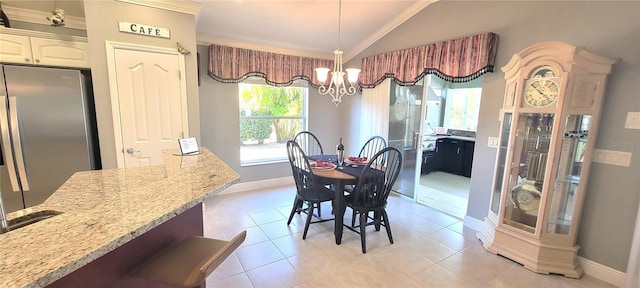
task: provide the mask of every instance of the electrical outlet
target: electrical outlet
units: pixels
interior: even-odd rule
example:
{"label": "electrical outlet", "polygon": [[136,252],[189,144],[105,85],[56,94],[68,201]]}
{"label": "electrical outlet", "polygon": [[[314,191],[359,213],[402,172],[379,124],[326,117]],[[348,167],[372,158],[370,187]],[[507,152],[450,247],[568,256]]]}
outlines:
{"label": "electrical outlet", "polygon": [[625,123],[625,128],[628,129],[640,129],[640,112],[628,112]]}
{"label": "electrical outlet", "polygon": [[491,148],[498,148],[499,144],[499,138],[497,137],[488,137],[488,147]]}
{"label": "electrical outlet", "polygon": [[632,153],[628,152],[617,151],[611,150],[595,149],[594,157],[593,162],[628,167],[630,166],[630,164]]}

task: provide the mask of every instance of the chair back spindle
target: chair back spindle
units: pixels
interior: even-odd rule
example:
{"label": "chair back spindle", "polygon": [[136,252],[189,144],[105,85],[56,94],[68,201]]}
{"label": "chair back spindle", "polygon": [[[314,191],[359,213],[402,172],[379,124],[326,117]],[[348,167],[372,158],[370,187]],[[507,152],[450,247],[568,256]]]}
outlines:
{"label": "chair back spindle", "polygon": [[324,155],[322,146],[321,146],[320,142],[316,136],[312,133],[308,131],[302,131],[295,135],[293,140],[301,147],[306,155]]}
{"label": "chair back spindle", "polygon": [[[381,136],[373,136],[367,140],[361,149],[359,153],[358,157],[366,157],[371,160],[374,156],[378,152],[387,147],[387,143],[385,139]],[[384,166],[385,160],[385,155],[382,156],[384,157],[376,159],[377,163]]]}

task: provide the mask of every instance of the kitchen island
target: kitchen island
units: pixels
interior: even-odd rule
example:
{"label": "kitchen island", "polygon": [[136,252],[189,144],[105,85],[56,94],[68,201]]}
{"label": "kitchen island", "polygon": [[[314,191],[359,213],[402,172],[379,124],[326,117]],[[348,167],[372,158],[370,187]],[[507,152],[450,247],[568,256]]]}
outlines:
{"label": "kitchen island", "polygon": [[46,211],[56,211],[62,213],[45,220],[0,235],[0,287],[140,287],[145,285],[126,279],[126,275],[153,255],[175,242],[193,235],[203,235],[203,201],[239,181],[239,175],[210,151],[203,149],[203,154],[195,156],[175,156],[180,151],[163,151],[164,165],[122,169],[109,169],[74,173],[49,199],[42,204],[6,215],[9,220],[28,214]]}

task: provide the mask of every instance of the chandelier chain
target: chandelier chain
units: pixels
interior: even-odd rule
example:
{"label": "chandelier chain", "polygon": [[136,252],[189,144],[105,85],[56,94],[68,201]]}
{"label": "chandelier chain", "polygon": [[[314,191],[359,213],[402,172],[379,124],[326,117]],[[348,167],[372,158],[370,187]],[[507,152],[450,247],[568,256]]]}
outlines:
{"label": "chandelier chain", "polygon": [[340,50],[341,32],[341,1],[343,0],[339,0],[338,23],[338,37],[337,50]]}

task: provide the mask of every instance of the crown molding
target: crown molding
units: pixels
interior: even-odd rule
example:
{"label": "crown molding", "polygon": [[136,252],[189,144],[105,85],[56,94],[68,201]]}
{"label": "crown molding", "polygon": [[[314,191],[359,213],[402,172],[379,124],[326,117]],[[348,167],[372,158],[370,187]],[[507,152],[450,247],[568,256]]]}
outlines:
{"label": "crown molding", "polygon": [[154,8],[161,9],[175,12],[179,12],[194,15],[196,15],[199,11],[201,7],[201,4],[190,0],[179,1],[171,0],[115,0],[115,1],[127,3],[135,5],[139,5]]}
{"label": "crown molding", "polygon": [[343,58],[343,62],[347,62],[370,46],[413,16],[429,5],[438,1],[439,0],[426,0],[424,1],[417,1],[412,5],[386,24],[386,25],[349,51],[345,51]]}
{"label": "crown molding", "polygon": [[[52,23],[46,19],[51,16],[53,15],[51,13],[40,11],[13,7],[5,5],[2,9],[6,14],[10,21],[18,21],[38,24],[49,25]],[[72,28],[77,29],[86,30],[85,18],[75,16],[65,15],[64,20],[65,28]]]}

